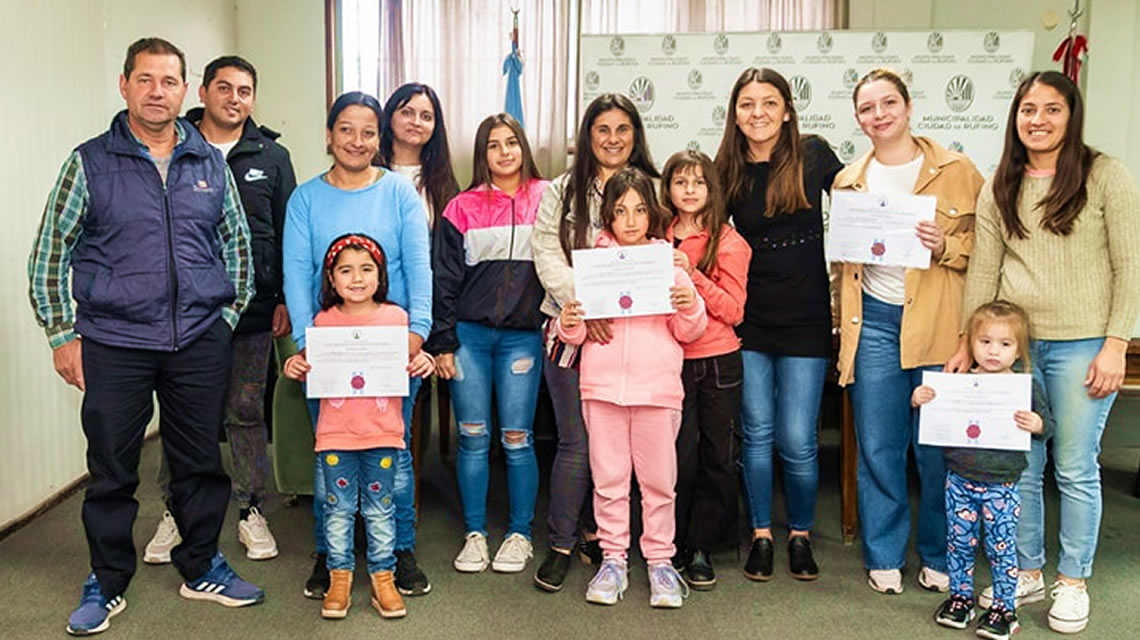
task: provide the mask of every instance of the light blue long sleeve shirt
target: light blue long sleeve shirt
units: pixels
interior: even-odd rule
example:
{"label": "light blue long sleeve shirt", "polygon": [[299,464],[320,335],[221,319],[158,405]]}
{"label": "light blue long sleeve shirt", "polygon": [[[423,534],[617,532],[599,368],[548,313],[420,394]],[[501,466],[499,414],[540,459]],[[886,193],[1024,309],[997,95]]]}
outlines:
{"label": "light blue long sleeve shirt", "polygon": [[385,171],[380,179],[368,186],[354,190],[339,189],[327,183],[322,173],[296,188],[288,201],[283,240],[283,269],[285,298],[293,329],[293,338],[299,348],[305,348],[305,328],[312,326],[314,317],[320,310],[319,302],[324,255],[333,240],[346,233],[363,233],[378,241],[386,257],[389,286],[387,299],[405,310],[409,316],[409,330],[426,339],[431,330],[432,286],[429,231],[422,202],[412,182],[397,173]]}

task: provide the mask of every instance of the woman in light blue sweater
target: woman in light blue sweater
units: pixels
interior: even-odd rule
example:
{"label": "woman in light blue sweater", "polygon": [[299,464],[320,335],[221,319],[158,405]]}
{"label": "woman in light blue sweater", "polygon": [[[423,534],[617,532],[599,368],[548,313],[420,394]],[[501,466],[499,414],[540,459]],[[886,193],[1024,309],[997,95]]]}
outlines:
{"label": "woman in light blue sweater", "polygon": [[[409,316],[409,355],[416,355],[431,330],[432,282],[428,228],[423,204],[410,180],[372,164],[379,148],[381,108],[376,98],[358,91],[341,95],[330,108],[327,123],[327,144],[334,166],[299,186],[288,201],[283,241],[284,292],[297,347],[305,349],[305,329],[311,326],[318,311],[323,257],[332,240],[347,232],[363,233],[377,240],[387,257],[388,300],[406,310]],[[418,567],[414,556],[415,536],[414,488],[410,446],[400,452],[396,477],[396,585],[404,595],[418,595],[430,592],[430,583]],[[322,500],[314,500],[316,563],[303,591],[307,597],[323,599],[329,580],[326,564],[327,545],[323,537]],[[409,426],[411,403],[404,403],[404,423]],[[322,486],[320,467],[315,465],[316,486]],[[310,402],[310,412],[315,424],[317,408]]]}

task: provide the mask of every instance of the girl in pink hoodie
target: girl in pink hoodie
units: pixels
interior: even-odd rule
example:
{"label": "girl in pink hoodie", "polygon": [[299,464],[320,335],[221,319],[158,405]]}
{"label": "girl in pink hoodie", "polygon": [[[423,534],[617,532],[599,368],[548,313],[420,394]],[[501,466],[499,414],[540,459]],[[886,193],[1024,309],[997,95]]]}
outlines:
{"label": "girl in pink hoodie", "polygon": [[[557,323],[558,336],[568,344],[581,344],[580,383],[583,416],[589,436],[590,469],[594,482],[594,509],[604,561],[587,588],[586,600],[597,604],[615,604],[628,587],[627,551],[630,543],[629,500],[631,471],[636,471],[642,497],[643,531],[639,546],[648,564],[652,607],[679,608],[688,589],[670,562],[674,554],[674,489],[676,478],[675,440],[680,425],[683,394],[681,378],[683,344],[700,338],[708,324],[704,304],[684,270],[675,267],[675,278],[670,297],[675,313],[612,319],[612,339],[607,342],[587,341],[580,302],[571,302],[563,308]],[[629,246],[665,241],[670,216],[658,205],[651,180],[637,169],[625,168],[607,181],[599,217],[605,230],[598,237],[596,247]]]}

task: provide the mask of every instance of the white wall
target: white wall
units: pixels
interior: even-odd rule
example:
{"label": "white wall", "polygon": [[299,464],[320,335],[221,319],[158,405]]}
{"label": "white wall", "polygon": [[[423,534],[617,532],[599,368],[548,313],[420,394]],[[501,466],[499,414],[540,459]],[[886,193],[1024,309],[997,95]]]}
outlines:
{"label": "white wall", "polygon": [[78,419],[81,395],[56,376],[45,336],[36,323],[27,298],[26,262],[47,196],[63,160],[78,143],[105,130],[113,114],[123,107],[116,85],[127,46],[140,36],[161,35],[181,47],[187,53],[189,69],[199,73],[209,57],[236,47],[233,0],[171,0],[143,3],[127,0],[36,0],[1,0],[0,5],[0,76],[5,79],[4,97],[0,101],[0,136],[5,150],[0,159],[0,210],[4,218],[4,232],[0,236],[0,293],[7,302],[0,310],[0,334],[4,355],[0,369],[0,449],[5,455],[0,467],[0,528],[25,513],[85,472],[85,442]]}
{"label": "white wall", "polygon": [[290,151],[298,180],[302,182],[329,167],[330,161],[325,152],[325,124],[326,116],[325,87],[324,26],[323,3],[315,0],[238,0],[236,18],[238,53],[252,62],[258,70],[259,84],[254,117],[260,122],[282,133],[280,140]]}

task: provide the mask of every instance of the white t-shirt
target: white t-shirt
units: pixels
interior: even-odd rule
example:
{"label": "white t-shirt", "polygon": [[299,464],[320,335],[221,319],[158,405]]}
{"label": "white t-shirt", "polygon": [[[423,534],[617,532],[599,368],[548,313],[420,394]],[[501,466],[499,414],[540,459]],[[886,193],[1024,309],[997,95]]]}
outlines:
{"label": "white t-shirt", "polygon": [[422,165],[397,165],[393,164],[391,168],[395,172],[408,178],[416,188],[423,205],[427,221],[430,229],[434,228],[434,213],[431,206],[429,194],[420,184],[420,178],[422,171]]}
{"label": "white t-shirt", "polygon": [[229,142],[221,143],[216,143],[208,141],[210,145],[220,150],[224,158],[228,158],[228,154],[233,148],[240,140],[240,138]]}
{"label": "white t-shirt", "polygon": [[[890,195],[912,195],[925,155],[920,154],[914,159],[902,165],[883,165],[872,157],[866,171],[866,184],[869,192]],[[881,301],[896,305],[903,305],[905,298],[904,288],[905,274],[905,267],[874,265],[867,264],[863,269],[863,291]]]}

